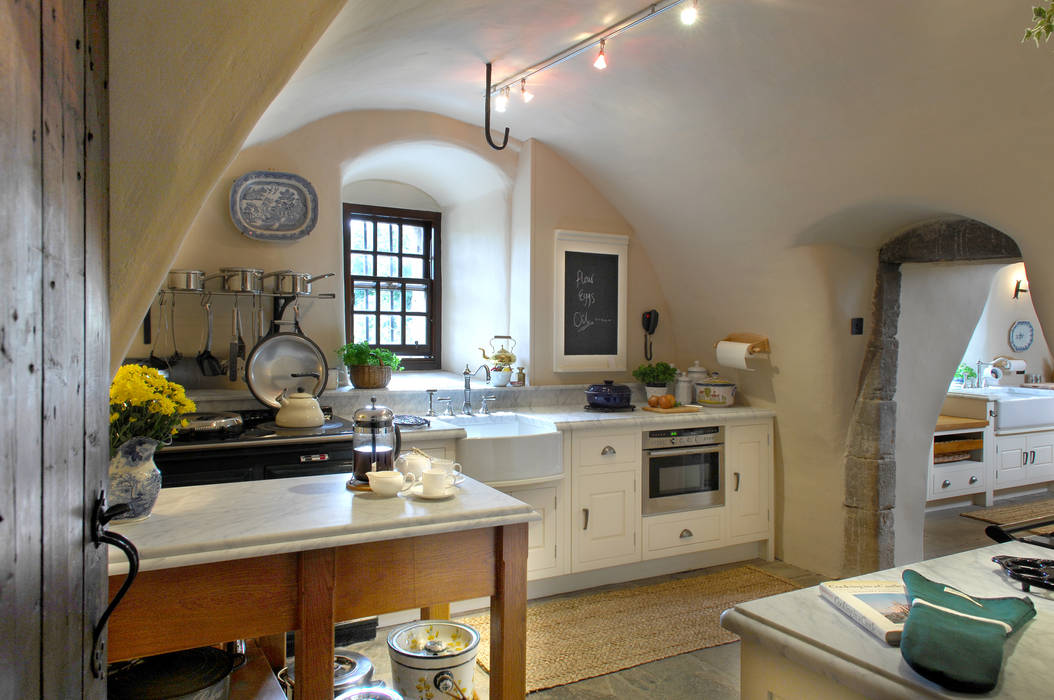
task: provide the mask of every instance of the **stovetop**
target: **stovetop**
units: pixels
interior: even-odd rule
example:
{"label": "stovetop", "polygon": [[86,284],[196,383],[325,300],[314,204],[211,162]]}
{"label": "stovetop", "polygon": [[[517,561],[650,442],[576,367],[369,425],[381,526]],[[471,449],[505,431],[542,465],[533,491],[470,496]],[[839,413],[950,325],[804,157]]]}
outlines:
{"label": "stovetop", "polygon": [[322,407],[325,422],[322,426],[314,428],[288,428],[277,426],[274,422],[276,411],[269,409],[258,409],[233,411],[242,416],[243,424],[240,429],[214,433],[182,433],[175,436],[172,443],[164,448],[165,453],[210,449],[239,448],[267,445],[349,441],[353,433],[352,421],[333,414],[331,407]]}

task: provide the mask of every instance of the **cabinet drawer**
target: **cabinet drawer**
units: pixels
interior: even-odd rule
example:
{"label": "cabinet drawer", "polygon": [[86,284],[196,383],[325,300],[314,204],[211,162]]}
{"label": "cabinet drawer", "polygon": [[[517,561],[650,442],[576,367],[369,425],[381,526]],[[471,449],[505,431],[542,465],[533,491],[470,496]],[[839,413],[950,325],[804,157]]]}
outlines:
{"label": "cabinet drawer", "polygon": [[703,550],[721,545],[723,541],[722,532],[722,522],[725,509],[719,507],[689,512],[647,517],[643,518],[643,527],[645,548],[644,559],[650,559]]}
{"label": "cabinet drawer", "polygon": [[942,498],[948,496],[982,492],[985,488],[985,466],[981,463],[971,463],[969,467],[945,468],[935,468],[932,473],[930,493],[932,498]]}
{"label": "cabinet drawer", "polygon": [[614,433],[610,432],[577,434],[573,435],[573,462],[575,466],[599,466],[630,463],[639,465],[641,458],[641,432],[635,431]]}

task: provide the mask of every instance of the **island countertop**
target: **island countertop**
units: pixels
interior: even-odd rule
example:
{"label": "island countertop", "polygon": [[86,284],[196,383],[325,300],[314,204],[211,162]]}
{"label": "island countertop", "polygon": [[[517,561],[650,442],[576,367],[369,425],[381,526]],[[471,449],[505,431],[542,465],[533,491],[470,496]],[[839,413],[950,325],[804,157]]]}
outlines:
{"label": "island countertop", "polygon": [[[428,500],[405,494],[388,498],[346,489],[348,474],[327,475],[162,489],[151,515],[143,521],[126,523],[111,522],[109,528],[129,538],[140,552],[140,569],[145,571],[354,544],[500,526],[532,521],[541,518],[530,506],[466,476],[454,496],[445,500]],[[128,568],[124,556],[111,546],[108,575],[127,573]]]}
{"label": "island countertop", "polygon": [[[817,586],[736,605],[722,615],[722,625],[740,636],[745,645],[759,645],[775,655],[865,697],[964,697],[964,694],[951,692],[917,674],[903,659],[898,647],[889,646],[856,624],[820,596]],[[991,693],[971,697],[1028,698],[1049,697],[1052,688],[1049,668],[1050,650],[1054,640],[1054,594],[1034,587],[1032,595],[1023,593],[1019,584],[1007,578],[991,558],[1000,553],[1018,557],[1051,558],[1052,551],[1019,542],[1008,542],[856,577],[858,579],[899,580],[904,569],[910,568],[930,578],[979,597],[1030,597],[1036,607],[1037,616],[1008,639],[1004,648],[1004,662],[998,685]],[[749,671],[744,665],[744,678]]]}

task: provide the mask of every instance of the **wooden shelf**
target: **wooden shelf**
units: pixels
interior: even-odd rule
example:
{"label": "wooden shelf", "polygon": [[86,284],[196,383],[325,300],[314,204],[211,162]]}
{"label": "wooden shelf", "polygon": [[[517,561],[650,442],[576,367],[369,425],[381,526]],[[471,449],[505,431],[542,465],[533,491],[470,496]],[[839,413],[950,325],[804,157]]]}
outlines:
{"label": "wooden shelf", "polygon": [[941,441],[934,441],[933,450],[934,455],[943,455],[955,453],[967,452],[983,449],[983,440],[979,438],[975,439],[965,439]]}
{"label": "wooden shelf", "polygon": [[941,432],[961,430],[982,429],[988,426],[988,421],[984,419],[970,418],[954,416],[940,415],[937,420],[935,432]]}

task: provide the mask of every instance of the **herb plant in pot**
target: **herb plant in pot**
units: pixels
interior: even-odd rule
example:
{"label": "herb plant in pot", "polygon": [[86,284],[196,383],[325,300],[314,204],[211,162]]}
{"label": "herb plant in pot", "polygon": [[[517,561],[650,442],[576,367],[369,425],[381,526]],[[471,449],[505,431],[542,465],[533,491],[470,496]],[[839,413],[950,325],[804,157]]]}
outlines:
{"label": "herb plant in pot", "polygon": [[400,358],[391,351],[384,348],[371,348],[367,342],[345,344],[336,351],[341,360],[348,368],[350,381],[355,388],[364,389],[383,388],[388,385],[393,370],[398,371],[402,370]]}
{"label": "herb plant in pot", "polygon": [[635,379],[644,383],[647,397],[656,396],[661,396],[668,393],[669,384],[675,380],[677,373],[676,368],[668,363],[660,361],[654,364],[649,363],[638,366],[632,373]]}

